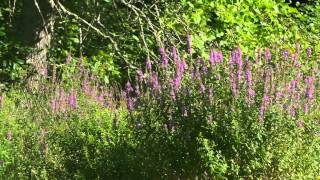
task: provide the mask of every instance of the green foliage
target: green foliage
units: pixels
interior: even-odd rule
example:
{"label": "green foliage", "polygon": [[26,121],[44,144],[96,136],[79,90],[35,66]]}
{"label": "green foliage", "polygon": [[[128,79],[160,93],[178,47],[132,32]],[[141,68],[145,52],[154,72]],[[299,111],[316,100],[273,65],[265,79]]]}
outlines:
{"label": "green foliage", "polygon": [[[20,79],[21,73],[25,71],[27,67],[23,58],[26,54],[28,49],[21,44],[12,33],[15,27],[12,27],[11,21],[14,19],[11,15],[14,11],[8,7],[7,2],[3,2],[0,6],[0,83],[6,83],[6,84],[14,82]],[[17,14],[20,12],[17,10]]]}
{"label": "green foliage", "polygon": [[266,0],[261,1],[241,0],[237,1],[231,0],[210,1],[204,0],[199,1],[182,1],[181,8],[176,10],[174,14],[182,14],[182,16],[174,20],[169,17],[165,25],[172,30],[182,33],[186,31],[179,28],[181,21],[185,23],[187,28],[194,34],[194,46],[199,52],[201,56],[206,57],[207,52],[204,52],[205,47],[218,47],[230,49],[238,45],[246,52],[250,49],[254,49],[258,47],[265,47],[275,45],[281,46],[285,48],[290,47],[290,45],[299,42],[303,47],[316,46],[318,51],[319,32],[315,29],[319,29],[318,19],[319,5],[313,5],[298,7],[300,8],[291,7],[286,3],[282,1]]}

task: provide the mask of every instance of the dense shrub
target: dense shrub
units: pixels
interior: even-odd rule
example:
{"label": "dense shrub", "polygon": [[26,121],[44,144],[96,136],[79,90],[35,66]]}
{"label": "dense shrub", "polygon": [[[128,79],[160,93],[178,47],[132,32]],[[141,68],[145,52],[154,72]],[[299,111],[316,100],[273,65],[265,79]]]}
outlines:
{"label": "dense shrub", "polygon": [[257,50],[255,59],[249,58],[238,48],[230,52],[211,49],[208,59],[193,57],[191,35],[188,35],[187,52],[179,51],[175,48],[170,49],[170,53],[164,48],[159,49],[161,62],[153,63],[147,58],[145,71],[138,70],[136,78],[132,82],[128,82],[124,91],[120,91],[116,86],[107,88],[87,69],[80,59],[72,59],[60,67],[65,71],[59,79],[42,76],[42,82],[35,89],[13,90],[1,95],[1,106],[0,115],[1,121],[0,178],[42,178],[72,179],[76,178],[95,179],[191,179],[197,177],[203,179],[226,178],[315,178],[320,174],[319,117],[319,81],[316,57],[312,49],[303,50],[297,45],[294,51],[276,48]]}
{"label": "dense shrub", "polygon": [[[316,177],[319,173],[319,115],[318,96],[315,90],[319,88],[317,63],[306,67],[307,62],[300,61],[307,58],[310,62],[314,57],[310,48],[303,52],[298,47],[292,52],[287,50],[271,49],[266,48],[264,54],[260,49],[255,59],[250,59],[241,53],[241,49],[237,48],[224,58],[221,51],[210,50],[210,60],[186,58],[191,55],[179,57],[174,47],[168,67],[168,57],[164,49],[160,49],[162,63],[151,65],[150,60],[146,61],[147,70],[144,74],[140,71],[136,79],[135,89],[128,81],[127,88],[127,106],[130,113],[129,120],[135,128],[135,138],[139,142],[138,146],[146,176],[150,178],[191,178],[197,176],[202,178],[217,177],[237,178],[242,177],[256,178],[269,177],[295,178],[310,177]],[[190,46],[187,53],[193,53]]]}

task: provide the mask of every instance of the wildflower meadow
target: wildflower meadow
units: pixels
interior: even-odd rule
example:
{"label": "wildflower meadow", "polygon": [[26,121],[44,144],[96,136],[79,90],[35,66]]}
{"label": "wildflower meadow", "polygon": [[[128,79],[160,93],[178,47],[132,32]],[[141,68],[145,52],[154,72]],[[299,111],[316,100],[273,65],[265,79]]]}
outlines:
{"label": "wildflower meadow", "polygon": [[[197,179],[320,179],[320,67],[319,24],[319,2],[308,1],[296,3],[278,0],[252,1],[153,1],[149,2],[113,1],[92,1],[82,0],[77,2],[41,1],[32,1],[34,15],[25,2],[9,1],[0,5],[0,36],[4,45],[0,45],[0,76],[0,179]],[[29,25],[34,26],[28,35],[38,36],[32,48],[24,44],[27,39],[21,40],[15,31],[28,34]],[[28,26],[23,21],[33,15]]]}

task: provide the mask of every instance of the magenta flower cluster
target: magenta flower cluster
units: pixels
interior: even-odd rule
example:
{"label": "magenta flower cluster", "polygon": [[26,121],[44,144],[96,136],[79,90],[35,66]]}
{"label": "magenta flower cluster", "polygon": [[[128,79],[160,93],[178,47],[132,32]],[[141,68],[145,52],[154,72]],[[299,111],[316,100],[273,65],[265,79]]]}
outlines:
{"label": "magenta flower cluster", "polygon": [[[169,54],[164,47],[159,48],[160,58],[160,71],[157,72],[153,69],[151,60],[147,57],[146,64],[146,71],[137,70],[136,83],[133,89],[130,82],[127,83],[126,97],[128,110],[132,112],[136,106],[135,102],[141,97],[149,97],[149,100],[163,98],[168,97],[174,102],[180,105],[183,117],[190,115],[188,111],[190,105],[179,101],[179,96],[190,96],[190,94],[200,94],[192,98],[200,98],[203,102],[208,101],[210,105],[214,106],[216,100],[219,101],[219,98],[227,98],[215,93],[217,84],[221,83],[226,93],[229,92],[231,97],[235,102],[244,100],[243,102],[252,109],[257,111],[259,122],[263,123],[266,114],[271,106],[279,106],[291,116],[295,117],[302,112],[307,113],[314,105],[314,100],[316,84],[316,79],[314,75],[309,76],[300,69],[299,59],[301,59],[301,51],[299,46],[294,53],[287,50],[282,50],[280,56],[272,55],[271,49],[265,48],[264,52],[260,47],[253,59],[248,56],[244,56],[241,48],[239,47],[229,53],[229,61],[224,61],[225,57],[222,51],[211,48],[209,51],[209,59],[202,58],[194,59],[179,54],[177,48],[174,46]],[[286,63],[286,67],[290,70],[294,69],[294,73],[286,78],[281,75],[284,71],[277,63],[281,64]],[[192,38],[190,32],[187,35],[187,53],[192,56]],[[306,50],[306,57],[312,57],[311,47]],[[157,66],[156,60],[152,62]],[[272,64],[276,63],[276,69]],[[295,79],[289,80],[291,76]]]}

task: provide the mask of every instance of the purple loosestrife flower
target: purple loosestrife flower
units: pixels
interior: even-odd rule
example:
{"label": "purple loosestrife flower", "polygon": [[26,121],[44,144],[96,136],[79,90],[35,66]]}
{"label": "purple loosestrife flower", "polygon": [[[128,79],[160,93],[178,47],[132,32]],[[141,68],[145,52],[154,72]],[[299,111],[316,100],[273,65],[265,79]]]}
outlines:
{"label": "purple loosestrife flower", "polygon": [[284,93],[280,91],[279,90],[276,94],[276,101],[280,101],[284,95]]}
{"label": "purple loosestrife flower", "polygon": [[177,64],[178,58],[177,50],[174,46],[172,49],[172,55],[173,61],[176,65]]}
{"label": "purple loosestrife flower", "polygon": [[129,93],[133,91],[133,89],[131,85],[130,81],[127,81],[126,86],[126,91],[127,95],[126,93],[127,96],[131,94]]}
{"label": "purple loosestrife flower", "polygon": [[307,101],[304,105],[304,111],[306,114],[309,110],[309,103]]}
{"label": "purple loosestrife flower", "polygon": [[200,84],[200,90],[201,94],[204,94],[206,89],[203,83],[201,81]]}
{"label": "purple loosestrife flower", "polygon": [[188,67],[188,66],[186,62],[185,58],[182,58],[181,63],[181,74],[183,74],[186,69],[187,71]]}
{"label": "purple loosestrife flower", "polygon": [[203,59],[199,59],[201,60],[199,61],[202,67],[203,73],[205,74],[209,73],[208,72],[206,64]]}
{"label": "purple loosestrife flower", "polygon": [[66,98],[64,89],[61,88],[59,94],[59,110],[64,113],[65,111],[66,113]]}
{"label": "purple loosestrife flower", "polygon": [[251,71],[250,62],[247,56],[246,63],[246,71],[245,76],[246,74],[246,79],[248,86],[252,86],[252,78]]}
{"label": "purple loosestrife flower", "polygon": [[138,98],[141,94],[140,88],[138,83],[137,85],[136,83],[135,88],[135,93],[137,97],[138,95]]}
{"label": "purple loosestrife flower", "polygon": [[133,109],[133,100],[130,96],[130,95],[127,94],[126,96],[127,96],[126,100],[127,98],[127,107],[129,112],[131,113]]}
{"label": "purple loosestrife flower", "polygon": [[68,98],[68,102],[70,107],[74,109],[77,108],[77,92],[73,89],[72,89]]}
{"label": "purple loosestrife flower", "polygon": [[192,36],[189,31],[187,34],[187,48],[188,52],[190,55],[191,57],[192,55]]}
{"label": "purple loosestrife flower", "polygon": [[156,73],[153,73],[152,76],[151,81],[152,79],[152,90],[154,91],[158,91],[160,88],[158,80],[158,77]]}
{"label": "purple loosestrife flower", "polygon": [[151,72],[152,70],[152,64],[149,57],[147,57],[146,60],[146,65],[147,71]]}
{"label": "purple loosestrife flower", "polygon": [[232,56],[231,54],[229,63],[230,71],[230,81],[232,93],[232,96],[235,97],[237,96],[237,87],[236,80],[234,76],[233,69],[234,71],[234,61],[235,53],[232,53]]}
{"label": "purple loosestrife flower", "polygon": [[303,128],[304,126],[304,121],[302,120],[298,120],[296,123],[297,127],[299,128]]}
{"label": "purple loosestrife flower", "polygon": [[90,94],[91,98],[96,99],[97,93],[98,93],[97,86],[94,86],[91,90]]}
{"label": "purple loosestrife flower", "polygon": [[300,66],[298,62],[299,54],[298,53],[294,53],[292,57],[293,64],[295,67],[299,67]]}
{"label": "purple loosestrife flower", "polygon": [[296,80],[292,80],[289,87],[290,88],[289,91],[291,94],[294,94],[297,86],[298,81],[295,79]]}
{"label": "purple loosestrife flower", "polygon": [[208,90],[208,97],[211,104],[212,104],[213,100],[213,90],[214,89],[210,88]]}
{"label": "purple loosestrife flower", "polygon": [[266,48],[265,53],[265,58],[266,62],[269,62],[271,59],[271,53],[269,48]]}
{"label": "purple loosestrife flower", "polygon": [[293,118],[296,114],[296,108],[293,104],[290,109],[289,113]]}
{"label": "purple loosestrife flower", "polygon": [[162,65],[164,69],[167,69],[168,63],[168,58],[164,48],[160,48],[159,51],[162,61]]}
{"label": "purple loosestrife flower", "polygon": [[172,80],[170,80],[171,89],[170,92],[170,96],[174,102],[176,99],[175,86],[175,82]]}
{"label": "purple loosestrife flower", "polygon": [[174,90],[177,92],[179,89],[181,84],[182,78],[182,77],[178,75],[177,77],[176,75],[176,79],[175,77],[173,84],[174,82]]}
{"label": "purple loosestrife flower", "polygon": [[314,95],[315,85],[314,86],[315,77],[307,77],[305,81],[306,81],[307,88],[306,89],[306,98],[311,99],[312,99]]}
{"label": "purple loosestrife flower", "polygon": [[51,101],[51,109],[52,113],[57,113],[59,107],[57,106],[59,105],[57,99],[56,98],[52,98]]}
{"label": "purple loosestrife flower", "polygon": [[262,102],[259,109],[259,117],[258,118],[260,123],[263,123],[265,114],[266,107],[265,106]]}
{"label": "purple loosestrife flower", "polygon": [[96,97],[97,104],[102,105],[104,105],[104,93],[102,92],[100,92],[99,96]]}
{"label": "purple loosestrife flower", "polygon": [[239,62],[237,61],[242,61],[242,52],[240,47],[238,47],[236,51],[236,60],[238,64]]}
{"label": "purple loosestrife flower", "polygon": [[223,56],[222,51],[218,51],[220,52],[217,52],[217,62],[219,63],[223,63]]}
{"label": "purple loosestrife flower", "polygon": [[175,67],[176,75],[180,75],[181,70],[182,66],[181,60],[179,58],[173,63],[175,63]]}
{"label": "purple loosestrife flower", "polygon": [[139,69],[137,71],[137,77],[138,83],[142,84],[141,83],[143,82],[144,76],[143,72]]}
{"label": "purple loosestrife flower", "polygon": [[249,62],[248,58],[247,56],[246,65],[246,79],[248,92],[248,96],[249,102],[251,102],[255,96],[255,92],[252,86],[252,78],[250,64],[250,60]]}
{"label": "purple loosestrife flower", "polygon": [[312,54],[312,48],[308,47],[310,48],[307,48],[307,57],[310,58]]}
{"label": "purple loosestrife flower", "polygon": [[82,90],[84,94],[89,95],[90,93],[90,87],[89,82],[85,79],[84,81],[83,79],[82,86]]}
{"label": "purple loosestrife flower", "polygon": [[259,112],[259,120],[261,124],[263,121],[266,109],[269,103],[270,99],[268,95],[264,94],[263,97],[260,107]]}
{"label": "purple loosestrife flower", "polygon": [[195,71],[193,67],[192,68],[190,72],[190,75],[192,80],[195,79]]}
{"label": "purple loosestrife flower", "polygon": [[238,67],[237,72],[237,78],[239,84],[241,80],[242,69],[243,63],[241,58],[239,58],[237,62],[237,69]]}
{"label": "purple loosestrife flower", "polygon": [[214,57],[215,53],[213,49],[211,49],[210,52],[209,58],[209,62],[211,66],[211,68],[213,68],[215,64],[215,60]]}
{"label": "purple loosestrife flower", "polygon": [[289,51],[288,50],[284,50],[282,53],[283,59],[287,61],[289,57]]}

